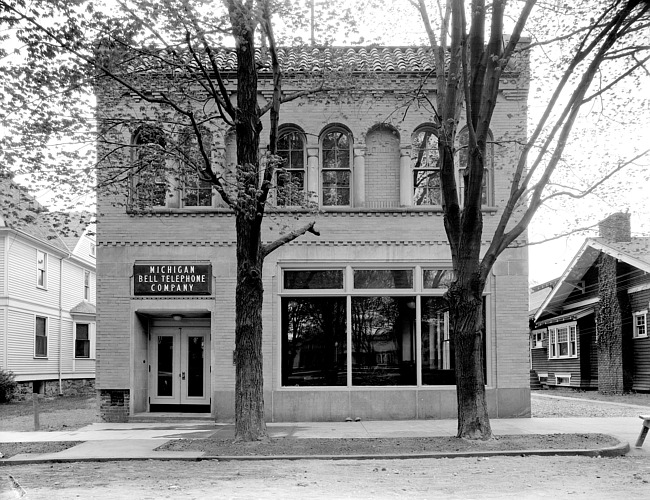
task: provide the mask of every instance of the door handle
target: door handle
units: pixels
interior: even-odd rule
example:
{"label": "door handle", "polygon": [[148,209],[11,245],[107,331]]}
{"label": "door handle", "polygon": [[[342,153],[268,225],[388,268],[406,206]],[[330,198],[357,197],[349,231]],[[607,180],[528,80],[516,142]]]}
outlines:
{"label": "door handle", "polygon": [[184,373],[183,371],[181,376],[182,380],[185,380],[185,371]]}

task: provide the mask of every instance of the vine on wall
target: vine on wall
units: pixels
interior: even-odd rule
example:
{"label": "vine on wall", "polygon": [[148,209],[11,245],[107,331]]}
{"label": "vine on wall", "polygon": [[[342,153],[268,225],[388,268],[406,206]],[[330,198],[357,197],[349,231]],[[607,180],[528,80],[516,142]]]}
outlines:
{"label": "vine on wall", "polygon": [[611,256],[601,253],[598,263],[598,293],[600,298],[596,312],[596,329],[598,352],[598,389],[600,393],[609,394],[623,394],[622,318],[617,292],[617,260]]}

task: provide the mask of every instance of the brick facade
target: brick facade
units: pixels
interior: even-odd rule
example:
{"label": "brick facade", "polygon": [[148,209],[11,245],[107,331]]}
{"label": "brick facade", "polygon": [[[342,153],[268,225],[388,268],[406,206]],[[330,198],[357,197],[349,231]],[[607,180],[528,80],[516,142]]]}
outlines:
{"label": "brick facade", "polygon": [[[282,334],[281,279],[283,270],[292,267],[310,268],[364,266],[389,268],[411,266],[418,272],[424,267],[448,266],[451,260],[440,207],[412,206],[411,141],[417,128],[432,122],[431,113],[414,105],[408,113],[394,113],[408,103],[408,90],[419,86],[421,75],[405,72],[398,74],[377,74],[368,80],[358,75],[357,89],[352,93],[311,95],[282,105],[281,122],[305,133],[306,187],[320,197],[320,137],[331,126],[346,127],[353,140],[351,207],[322,207],[320,212],[270,210],[263,229],[264,241],[271,241],[284,230],[315,220],[321,237],[308,234],[268,255],[264,268],[264,365],[265,405],[268,421],[311,420],[339,420],[349,416],[378,419],[399,418],[447,418],[456,415],[454,387],[418,385],[380,390],[349,386],[332,388],[282,387],[280,374],[282,369]],[[131,414],[149,410],[153,379],[148,368],[152,365],[151,328],[188,325],[195,320],[207,320],[210,332],[210,410],[217,420],[227,421],[234,417],[234,337],[235,239],[233,214],[216,201],[211,209],[162,209],[150,215],[134,215],[125,210],[124,194],[98,194],[99,213],[97,383],[105,419],[114,419],[121,410]],[[486,291],[487,317],[487,377],[489,408],[492,416],[524,416],[530,413],[527,352],[527,251],[514,249],[500,257]],[[484,235],[493,232],[509,189],[508,176],[518,152],[513,139],[525,138],[527,84],[525,71],[505,81],[494,116],[492,130],[497,146],[493,169],[492,203],[484,211]],[[213,272],[212,294],[208,297],[137,297],[132,290],[134,262],[209,262]],[[138,116],[145,105],[108,84],[97,89],[98,116]],[[211,129],[215,146],[212,157],[218,165],[233,155],[227,146],[226,126],[218,123]],[[286,92],[310,85],[309,78],[297,75],[285,77]],[[133,127],[113,128],[108,135],[117,142],[130,143]],[[124,406],[109,404],[110,394],[124,394]],[[267,79],[260,80],[261,98],[268,97],[271,87]],[[129,154],[113,156],[114,164],[129,164]],[[179,324],[170,319],[173,313],[184,317]],[[433,87],[426,89],[434,102]],[[100,157],[108,151],[100,144]]]}

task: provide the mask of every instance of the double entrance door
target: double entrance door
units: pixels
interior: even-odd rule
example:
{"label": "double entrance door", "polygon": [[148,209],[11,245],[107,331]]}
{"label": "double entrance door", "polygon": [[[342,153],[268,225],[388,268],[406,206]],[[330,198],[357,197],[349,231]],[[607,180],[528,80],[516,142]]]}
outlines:
{"label": "double entrance door", "polygon": [[201,327],[156,327],[151,330],[150,349],[150,378],[149,383],[150,411],[185,412],[210,412],[210,329]]}

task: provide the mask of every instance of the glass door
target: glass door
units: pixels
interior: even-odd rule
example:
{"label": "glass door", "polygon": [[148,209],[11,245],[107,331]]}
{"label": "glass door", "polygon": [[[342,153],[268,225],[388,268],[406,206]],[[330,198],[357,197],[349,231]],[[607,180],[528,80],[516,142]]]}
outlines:
{"label": "glass door", "polygon": [[181,382],[180,387],[180,404],[209,404],[209,367],[210,369],[209,360],[210,355],[209,342],[209,331],[190,328],[182,328],[180,332],[180,343],[181,347],[180,358],[180,370],[181,374],[180,378]]}
{"label": "glass door", "polygon": [[[176,328],[158,327],[152,331],[150,346],[150,401],[151,405],[165,405],[164,410],[173,410],[169,405],[210,405],[210,341],[209,328],[183,327]],[[183,411],[183,408],[177,408],[176,411]]]}

